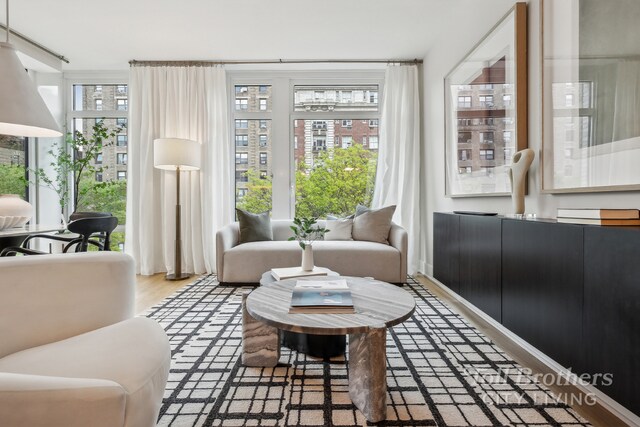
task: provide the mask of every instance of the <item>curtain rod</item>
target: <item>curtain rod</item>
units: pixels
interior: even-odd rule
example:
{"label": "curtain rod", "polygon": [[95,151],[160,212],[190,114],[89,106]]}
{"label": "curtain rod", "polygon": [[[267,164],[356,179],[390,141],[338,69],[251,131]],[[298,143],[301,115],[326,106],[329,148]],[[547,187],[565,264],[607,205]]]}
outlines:
{"label": "curtain rod", "polygon": [[[51,50],[37,42],[18,32],[12,29],[9,32],[12,37],[16,37],[29,44],[56,58],[68,64],[69,60],[62,55],[55,52]],[[0,24],[0,29],[7,31],[6,25]]]}
{"label": "curtain rod", "polygon": [[316,60],[287,60],[283,59],[269,60],[230,60],[208,61],[147,61],[133,60],[129,61],[130,66],[207,66],[231,64],[235,65],[260,64],[302,64],[325,63],[381,63],[418,64],[422,64],[424,60],[415,58],[410,60],[406,59],[390,60],[367,59],[361,60],[328,59]]}

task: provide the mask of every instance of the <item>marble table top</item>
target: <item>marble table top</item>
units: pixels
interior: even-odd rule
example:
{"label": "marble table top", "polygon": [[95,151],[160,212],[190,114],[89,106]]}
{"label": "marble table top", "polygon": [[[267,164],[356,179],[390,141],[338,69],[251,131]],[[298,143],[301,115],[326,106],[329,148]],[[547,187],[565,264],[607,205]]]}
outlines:
{"label": "marble table top", "polygon": [[[389,327],[400,323],[407,319],[413,312],[415,308],[414,298],[406,291],[400,287],[376,280],[344,276],[351,291],[356,313],[344,314],[325,314],[321,313],[305,314],[299,313],[293,314],[289,313],[292,292],[297,280],[322,280],[323,276],[300,278],[275,282],[267,286],[260,287],[251,292],[246,301],[246,309],[252,317],[268,325],[287,331],[319,335],[342,335],[367,332],[370,327],[383,324]],[[337,278],[324,276],[325,280]]]}

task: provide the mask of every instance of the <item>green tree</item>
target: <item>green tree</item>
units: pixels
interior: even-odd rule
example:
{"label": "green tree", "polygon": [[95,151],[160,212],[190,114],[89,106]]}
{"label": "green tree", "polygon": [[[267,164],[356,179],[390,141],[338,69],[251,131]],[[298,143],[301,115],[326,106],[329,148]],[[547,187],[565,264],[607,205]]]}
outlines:
{"label": "green tree", "polygon": [[296,173],[296,217],[325,217],[329,214],[344,216],[354,213],[357,204],[370,205],[372,199],[376,169],[376,153],[366,149],[358,144],[345,149],[339,148],[321,153],[315,160],[315,164],[311,169],[307,169],[306,165],[301,163]]}
{"label": "green tree", "polygon": [[15,194],[24,197],[26,185],[25,174],[25,170],[24,166],[18,165],[12,165],[0,164],[0,194]]}
{"label": "green tree", "polygon": [[[109,212],[118,218],[118,225],[124,225],[126,218],[126,180],[119,180],[103,182],[96,182],[93,177],[87,174],[83,174],[83,178],[79,182],[79,188],[83,195],[79,205],[76,210],[79,211],[104,212]],[[120,243],[124,243],[124,232],[112,232],[111,249],[117,251]]]}
{"label": "green tree", "polygon": [[272,181],[270,177],[261,178],[256,170],[251,169],[245,172],[248,179],[247,186],[247,194],[241,197],[237,197],[236,207],[253,213],[260,213],[272,210]]}

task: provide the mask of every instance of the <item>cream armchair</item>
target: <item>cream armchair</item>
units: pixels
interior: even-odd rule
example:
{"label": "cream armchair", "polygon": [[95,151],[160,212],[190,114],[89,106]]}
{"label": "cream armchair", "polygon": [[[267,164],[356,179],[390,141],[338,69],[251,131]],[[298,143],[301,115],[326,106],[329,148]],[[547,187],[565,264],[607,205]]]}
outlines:
{"label": "cream armchair", "polygon": [[135,285],[134,262],[129,256],[117,253],[101,252],[30,257],[0,258],[0,426],[57,426],[74,427],[155,426],[168,376],[170,361],[170,347],[164,330],[155,321],[142,317],[134,317]]}

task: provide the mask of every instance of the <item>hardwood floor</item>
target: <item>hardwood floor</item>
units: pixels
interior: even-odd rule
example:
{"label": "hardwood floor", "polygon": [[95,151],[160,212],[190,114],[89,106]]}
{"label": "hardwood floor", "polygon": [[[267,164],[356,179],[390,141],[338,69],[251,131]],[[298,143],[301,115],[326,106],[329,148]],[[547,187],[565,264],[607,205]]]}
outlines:
{"label": "hardwood floor", "polygon": [[[535,374],[546,375],[555,375],[553,371],[538,359],[459,301],[455,299],[440,287],[424,276],[418,274],[415,278],[431,292],[449,305],[452,309],[462,316],[505,351],[512,358],[522,366],[528,368]],[[599,427],[605,427],[624,426],[628,425],[612,414],[600,404],[591,405],[585,404],[580,405],[575,403],[589,401],[581,390],[572,385],[564,385],[560,386],[550,386],[551,390],[559,396],[574,396],[574,402],[566,402],[577,412],[594,426]]]}
{"label": "hardwood floor", "polygon": [[149,308],[158,303],[178,290],[197,279],[198,276],[194,276],[188,279],[177,281],[168,281],[164,279],[165,273],[158,273],[158,274],[147,276],[140,275],[136,276],[137,280],[136,297],[136,313],[140,314]]}

